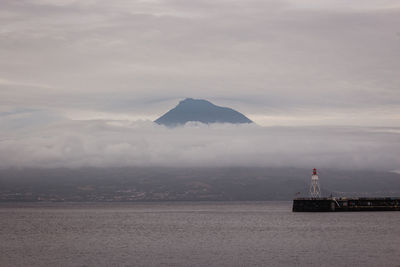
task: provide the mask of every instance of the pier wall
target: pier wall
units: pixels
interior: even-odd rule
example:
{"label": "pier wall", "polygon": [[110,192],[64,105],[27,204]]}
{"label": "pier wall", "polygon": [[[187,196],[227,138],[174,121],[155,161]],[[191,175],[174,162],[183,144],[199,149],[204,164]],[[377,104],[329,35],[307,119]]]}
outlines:
{"label": "pier wall", "polygon": [[297,198],[293,200],[293,212],[334,212],[357,211],[400,211],[400,198]]}

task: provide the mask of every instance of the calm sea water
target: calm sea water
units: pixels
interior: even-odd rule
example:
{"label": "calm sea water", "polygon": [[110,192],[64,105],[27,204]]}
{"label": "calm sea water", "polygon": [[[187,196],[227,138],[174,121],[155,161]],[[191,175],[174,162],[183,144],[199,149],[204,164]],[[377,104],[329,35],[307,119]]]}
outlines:
{"label": "calm sea water", "polygon": [[208,203],[151,203],[139,204],[123,203],[101,204],[0,204],[0,266],[400,266],[400,212],[321,213],[291,213],[291,202],[278,202]]}

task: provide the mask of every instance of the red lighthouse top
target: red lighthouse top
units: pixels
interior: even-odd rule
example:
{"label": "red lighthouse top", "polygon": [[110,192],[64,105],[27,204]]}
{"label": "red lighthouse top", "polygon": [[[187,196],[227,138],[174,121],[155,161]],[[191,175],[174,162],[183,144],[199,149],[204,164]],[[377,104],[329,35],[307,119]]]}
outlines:
{"label": "red lighthouse top", "polygon": [[313,175],[317,175],[317,171],[315,167],[313,170]]}

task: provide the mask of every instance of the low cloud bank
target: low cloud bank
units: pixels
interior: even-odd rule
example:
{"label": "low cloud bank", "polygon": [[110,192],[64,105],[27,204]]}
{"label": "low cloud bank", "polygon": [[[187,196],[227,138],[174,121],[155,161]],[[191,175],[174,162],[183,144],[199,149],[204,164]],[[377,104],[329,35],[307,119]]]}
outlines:
{"label": "low cloud bank", "polygon": [[94,167],[143,166],[199,167],[242,166],[290,167],[315,167],[353,169],[370,169],[389,170],[400,169],[400,128],[321,127],[262,127],[255,125],[242,125],[220,124],[207,125],[195,123],[189,123],[184,126],[175,128],[167,128],[148,121],[65,121],[48,127],[26,129],[15,131],[3,131],[0,135],[0,168],[21,167],[39,167],[44,168],[65,167],[76,168],[89,166]]}

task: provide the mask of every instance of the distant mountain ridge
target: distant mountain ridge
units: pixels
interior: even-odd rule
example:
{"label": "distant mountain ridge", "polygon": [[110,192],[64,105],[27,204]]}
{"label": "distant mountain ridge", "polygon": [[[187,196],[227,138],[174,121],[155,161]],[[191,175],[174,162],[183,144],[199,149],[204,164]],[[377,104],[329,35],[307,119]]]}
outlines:
{"label": "distant mountain ridge", "polygon": [[174,108],[170,110],[162,116],[155,121],[156,123],[168,126],[174,126],[186,123],[190,121],[195,121],[208,124],[209,123],[230,123],[234,124],[249,123],[253,122],[241,113],[230,108],[217,106],[206,100],[198,99],[187,98],[184,100],[180,101],[178,105]]}

